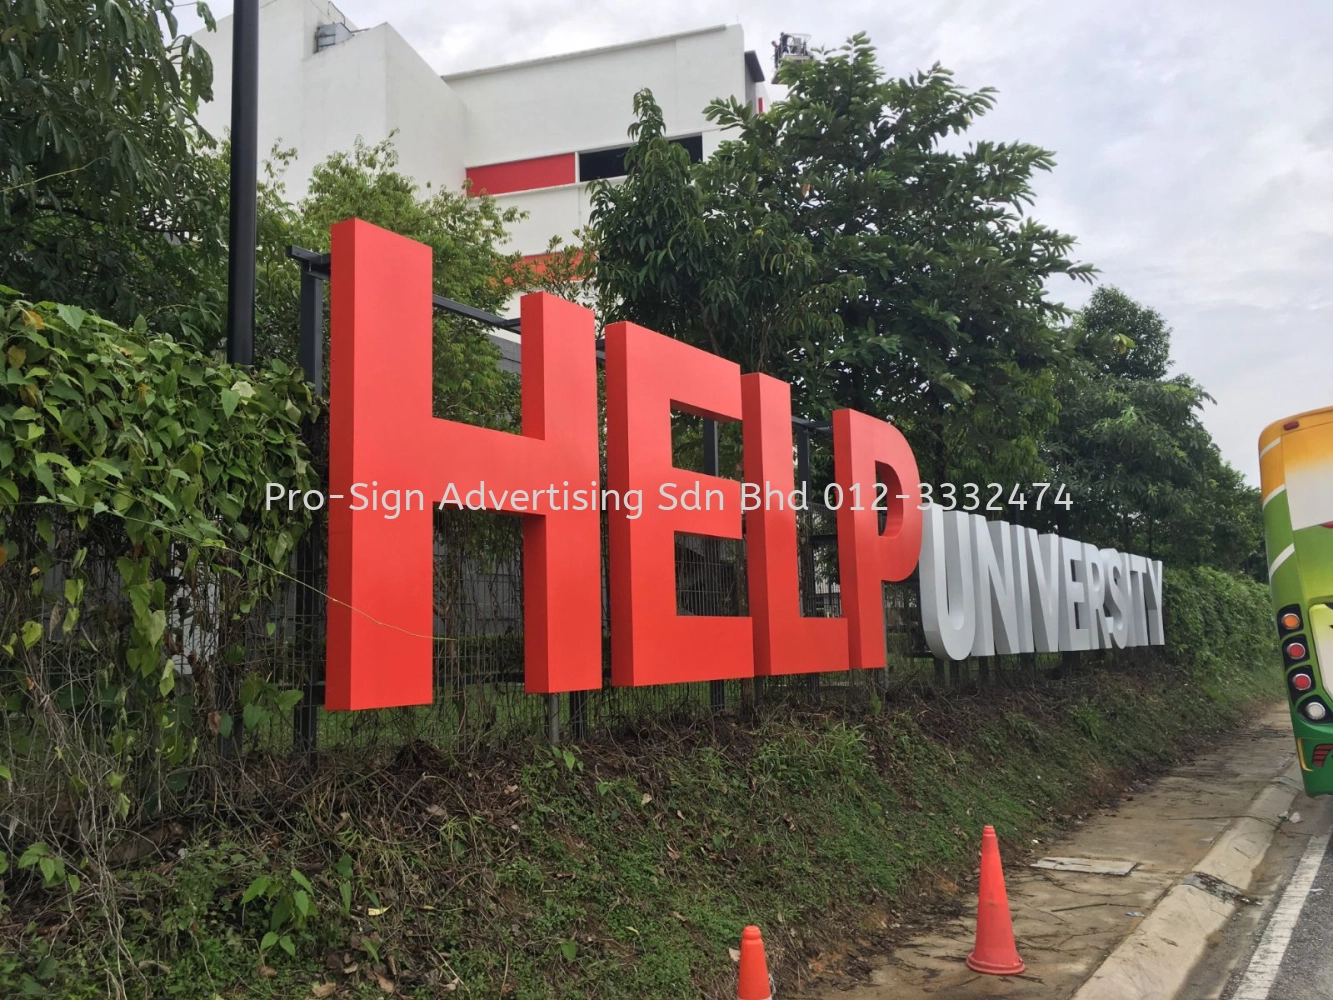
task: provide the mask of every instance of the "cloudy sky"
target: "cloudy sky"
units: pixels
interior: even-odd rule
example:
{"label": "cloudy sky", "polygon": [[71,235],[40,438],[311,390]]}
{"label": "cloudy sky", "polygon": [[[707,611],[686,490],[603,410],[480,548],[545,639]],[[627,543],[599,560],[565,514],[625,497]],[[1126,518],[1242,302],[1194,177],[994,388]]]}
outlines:
{"label": "cloudy sky", "polygon": [[[1173,327],[1176,370],[1192,374],[1216,399],[1204,417],[1227,458],[1257,483],[1255,440],[1265,423],[1303,410],[1333,404],[1333,3],[1323,0],[1153,2],[1149,0],[1002,0],[914,0],[910,3],[712,0],[584,0],[565,9],[544,0],[488,0],[483,4],[412,0],[337,0],[351,21],[364,28],[388,20],[442,73],[570,51],[720,23],[740,23],[766,66],[779,31],[810,33],[814,45],[837,45],[859,29],[869,32],[889,73],[902,76],[939,61],[968,86],[998,88],[998,106],[976,129],[978,137],[1032,141],[1056,152],[1057,170],[1039,178],[1035,216],[1078,237],[1078,256],[1100,268],[1100,278],[1159,310]],[[1090,289],[1074,283],[1055,285],[1056,296],[1077,307]],[[211,4],[216,17],[230,12],[231,3]]]}

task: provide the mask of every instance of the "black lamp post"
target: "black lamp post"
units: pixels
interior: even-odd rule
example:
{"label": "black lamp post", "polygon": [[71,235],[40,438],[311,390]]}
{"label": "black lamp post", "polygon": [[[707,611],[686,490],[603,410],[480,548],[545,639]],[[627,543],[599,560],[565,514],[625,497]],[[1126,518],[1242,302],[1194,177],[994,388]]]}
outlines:
{"label": "black lamp post", "polygon": [[227,361],[244,365],[253,364],[253,335],[256,287],[258,108],[258,18],[259,0],[236,0],[233,15],[233,47],[231,125]]}

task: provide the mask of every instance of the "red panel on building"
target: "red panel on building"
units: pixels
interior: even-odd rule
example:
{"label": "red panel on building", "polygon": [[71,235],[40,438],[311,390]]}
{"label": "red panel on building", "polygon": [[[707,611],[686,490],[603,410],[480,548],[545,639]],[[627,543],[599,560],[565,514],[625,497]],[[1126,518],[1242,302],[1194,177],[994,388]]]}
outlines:
{"label": "red panel on building", "polygon": [[550,187],[574,183],[576,179],[576,164],[574,152],[467,168],[466,176],[472,183],[472,194],[488,193],[492,195]]}

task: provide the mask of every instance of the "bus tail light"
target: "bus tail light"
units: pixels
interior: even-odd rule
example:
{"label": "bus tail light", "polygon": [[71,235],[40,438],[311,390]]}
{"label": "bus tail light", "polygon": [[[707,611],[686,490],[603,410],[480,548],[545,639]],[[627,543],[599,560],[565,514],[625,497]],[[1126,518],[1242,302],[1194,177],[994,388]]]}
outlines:
{"label": "bus tail light", "polygon": [[1292,603],[1282,608],[1277,613],[1277,622],[1279,634],[1284,637],[1299,630],[1303,624],[1302,610],[1299,604]]}
{"label": "bus tail light", "polygon": [[1317,700],[1312,700],[1302,705],[1301,710],[1302,714],[1309,720],[1313,722],[1322,722],[1328,717],[1328,711],[1325,705],[1321,702]]}
{"label": "bus tail light", "polygon": [[1289,668],[1295,666],[1308,658],[1309,654],[1308,640],[1305,634],[1287,635],[1283,640],[1282,651],[1285,667]]}
{"label": "bus tail light", "polygon": [[1299,672],[1292,675],[1291,680],[1292,686],[1300,693],[1305,693],[1311,690],[1314,684],[1312,676],[1308,673],[1304,672]]}

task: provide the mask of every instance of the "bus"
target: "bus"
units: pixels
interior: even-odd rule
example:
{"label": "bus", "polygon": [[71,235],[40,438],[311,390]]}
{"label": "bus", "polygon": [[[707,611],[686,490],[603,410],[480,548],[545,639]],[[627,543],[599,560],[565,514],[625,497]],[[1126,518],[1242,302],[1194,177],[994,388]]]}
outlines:
{"label": "bus", "polygon": [[1271,424],[1260,434],[1259,445],[1262,504],[1271,594],[1298,753],[1306,791],[1309,795],[1333,794],[1333,652],[1333,406],[1304,413]]}

